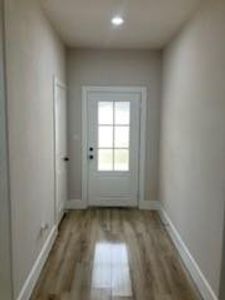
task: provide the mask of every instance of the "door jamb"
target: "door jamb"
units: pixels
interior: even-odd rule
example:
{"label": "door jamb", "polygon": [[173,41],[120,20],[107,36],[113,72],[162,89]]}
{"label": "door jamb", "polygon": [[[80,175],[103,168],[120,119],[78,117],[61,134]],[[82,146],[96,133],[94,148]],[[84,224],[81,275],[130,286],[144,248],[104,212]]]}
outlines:
{"label": "door jamb", "polygon": [[61,81],[55,76],[53,76],[53,136],[54,154],[54,223],[57,227],[58,226],[59,220],[58,221],[57,202],[57,177],[56,162],[57,158],[56,151],[56,106],[57,88],[59,87],[63,89],[67,90],[67,88],[66,84]]}
{"label": "door jamb", "polygon": [[114,87],[87,86],[83,86],[82,89],[82,205],[83,209],[88,207],[88,163],[87,154],[88,146],[87,135],[88,125],[87,127],[88,116],[87,109],[88,93],[93,92],[113,92],[132,93],[136,93],[140,94],[141,98],[140,105],[140,122],[139,139],[140,143],[139,152],[139,171],[138,194],[138,208],[142,208],[145,203],[145,165],[146,155],[145,157],[146,149],[146,131],[147,109],[147,87],[140,87],[136,86],[132,87],[120,87],[112,86]]}

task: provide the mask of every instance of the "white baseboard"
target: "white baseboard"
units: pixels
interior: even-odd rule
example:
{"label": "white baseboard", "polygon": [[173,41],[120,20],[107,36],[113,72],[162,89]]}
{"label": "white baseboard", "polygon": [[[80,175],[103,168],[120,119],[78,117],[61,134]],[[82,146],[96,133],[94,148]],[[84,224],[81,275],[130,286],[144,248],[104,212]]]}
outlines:
{"label": "white baseboard", "polygon": [[178,231],[165,211],[161,206],[160,212],[160,216],[162,221],[165,226],[167,231],[176,247],[183,261],[193,280],[198,288],[199,291],[204,300],[219,300],[203,273],[192,255],[188,248],[185,244],[183,240]]}
{"label": "white baseboard", "polygon": [[58,219],[56,221],[56,227],[59,228],[59,226],[64,216],[65,212],[64,206],[60,213]]}
{"label": "white baseboard", "polygon": [[159,210],[160,208],[160,202],[158,201],[149,201],[145,200],[147,201],[141,201],[139,204],[139,209],[144,210]]}
{"label": "white baseboard", "polygon": [[30,273],[27,278],[23,287],[17,299],[18,300],[29,300],[31,296],[33,290],[36,284],[44,265],[48,257],[50,250],[51,250],[58,233],[57,228],[58,227],[54,226],[49,235],[37,259],[32,268]]}
{"label": "white baseboard", "polygon": [[87,207],[86,203],[82,200],[78,199],[72,199],[74,200],[69,200],[66,202],[65,209],[70,210],[82,210],[87,208]]}
{"label": "white baseboard", "polygon": [[[67,201],[66,206],[65,204],[65,209],[72,210],[76,210],[85,209],[87,208],[87,204],[83,201],[79,199],[73,199],[75,200],[71,200]],[[159,210],[160,208],[160,202],[158,201],[147,201],[147,200],[139,203],[139,209],[144,210]],[[99,206],[101,206],[100,204]]]}

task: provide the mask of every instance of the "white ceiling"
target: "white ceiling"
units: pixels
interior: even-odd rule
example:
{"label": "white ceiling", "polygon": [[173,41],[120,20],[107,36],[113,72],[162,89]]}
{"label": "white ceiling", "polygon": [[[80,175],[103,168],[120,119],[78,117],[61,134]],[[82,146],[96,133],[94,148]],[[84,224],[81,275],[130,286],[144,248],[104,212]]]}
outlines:
{"label": "white ceiling", "polygon": [[[193,13],[201,0],[42,0],[44,8],[51,21],[67,45],[73,47],[106,48],[161,48],[168,42],[184,23]],[[122,15],[125,20],[125,24],[119,28],[112,27],[111,18],[115,15]]]}

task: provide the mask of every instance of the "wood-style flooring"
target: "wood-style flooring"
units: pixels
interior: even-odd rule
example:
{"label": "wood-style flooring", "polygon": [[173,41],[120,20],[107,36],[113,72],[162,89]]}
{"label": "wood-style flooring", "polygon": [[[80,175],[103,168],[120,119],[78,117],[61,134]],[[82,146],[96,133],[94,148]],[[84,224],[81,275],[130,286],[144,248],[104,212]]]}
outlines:
{"label": "wood-style flooring", "polygon": [[33,300],[200,300],[197,292],[180,260],[178,255],[161,222],[157,213],[153,212],[140,211],[135,209],[91,209],[86,211],[69,212],[62,221],[57,239],[31,298]]}

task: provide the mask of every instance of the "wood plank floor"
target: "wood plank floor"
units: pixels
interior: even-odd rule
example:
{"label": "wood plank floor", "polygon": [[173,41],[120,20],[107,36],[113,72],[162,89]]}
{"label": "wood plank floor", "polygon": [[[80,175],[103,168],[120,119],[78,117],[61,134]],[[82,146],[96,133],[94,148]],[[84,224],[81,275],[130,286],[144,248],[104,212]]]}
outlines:
{"label": "wood plank floor", "polygon": [[31,298],[33,300],[195,300],[200,299],[167,234],[156,212],[139,211],[135,209],[91,209],[86,211],[77,211],[68,213],[61,224],[58,237]]}

